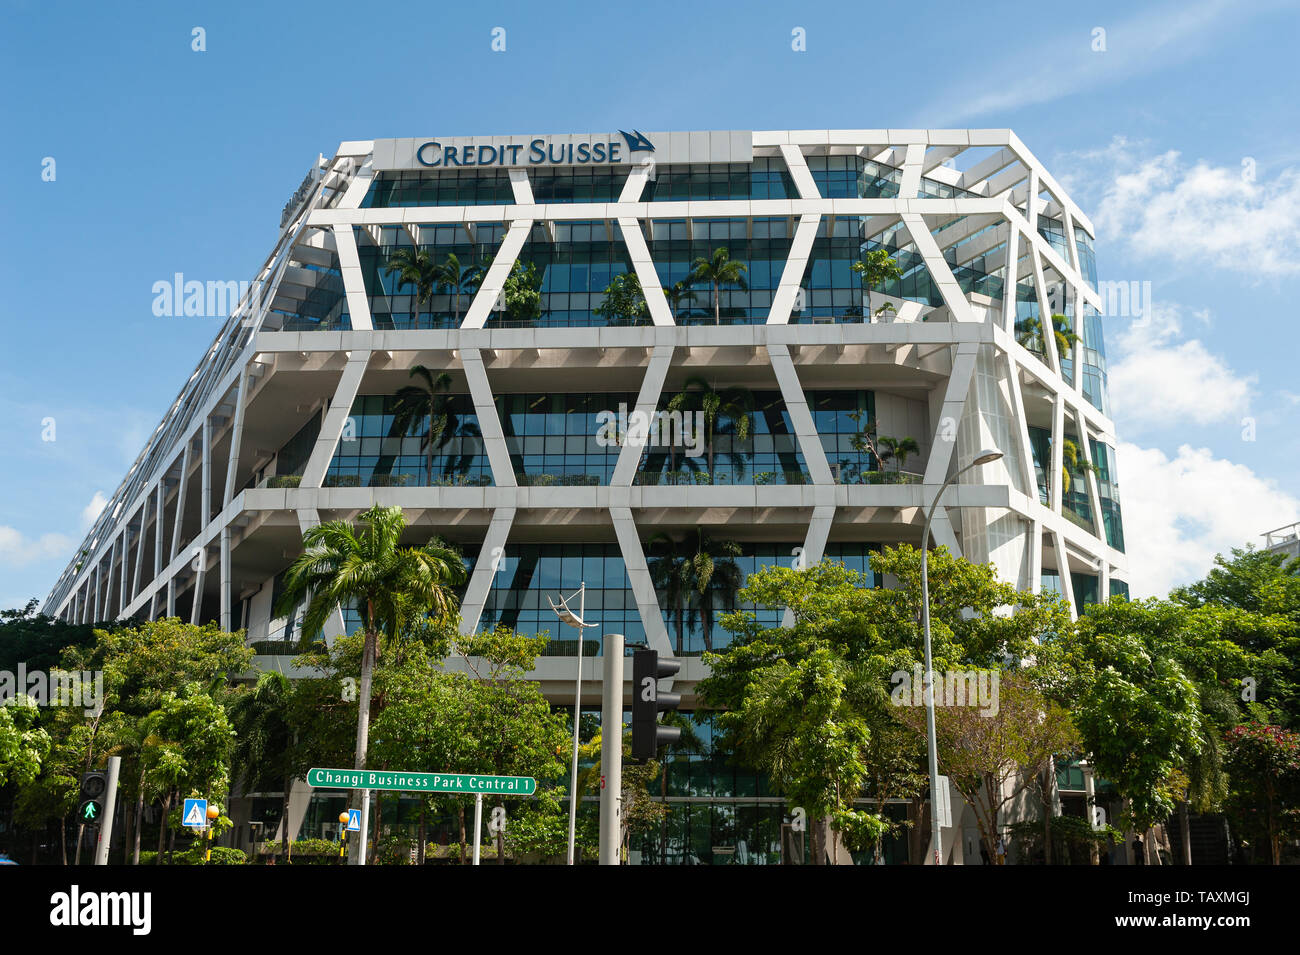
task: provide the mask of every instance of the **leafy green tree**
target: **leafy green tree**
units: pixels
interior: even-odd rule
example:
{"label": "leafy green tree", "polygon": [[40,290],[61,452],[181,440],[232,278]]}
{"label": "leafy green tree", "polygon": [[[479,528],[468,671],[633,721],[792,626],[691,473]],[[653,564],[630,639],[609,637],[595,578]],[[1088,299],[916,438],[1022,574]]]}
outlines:
{"label": "leafy green tree", "polygon": [[1233,781],[1231,800],[1234,816],[1243,822],[1242,829],[1252,839],[1257,833],[1268,847],[1270,864],[1282,865],[1283,844],[1300,833],[1300,814],[1295,810],[1300,798],[1300,735],[1277,726],[1248,723],[1234,727],[1225,735],[1227,762]]}
{"label": "leafy green tree", "polygon": [[747,269],[745,264],[731,258],[729,250],[724,247],[716,248],[710,258],[699,257],[693,262],[691,271],[686,280],[688,284],[706,284],[710,285],[716,325],[720,325],[720,291],[723,286],[734,286],[746,291],[747,287],[744,275]]}
{"label": "leafy green tree", "polygon": [[[853,263],[850,268],[861,276],[862,283],[867,293],[867,310],[871,312],[871,294],[887,282],[901,280],[903,273],[897,262],[884,247],[877,247],[866,252],[862,259]],[[885,304],[871,314],[878,318],[887,310],[893,310],[893,305]]]}
{"label": "leafy green tree", "polygon": [[[1043,333],[1043,324],[1040,317],[1034,316],[1015,322],[1015,332],[1019,343],[1031,351],[1044,355],[1046,348]],[[1080,340],[1079,336],[1074,332],[1072,322],[1067,316],[1060,314],[1052,314],[1051,322],[1058,358],[1069,359],[1074,347]]]}
{"label": "leafy green tree", "polygon": [[[537,683],[526,678],[548,641],[544,635],[531,637],[501,627],[462,638],[456,646],[475,678],[471,683],[472,699],[471,745],[468,752],[470,766],[462,771],[504,775],[534,776],[540,782],[529,811],[554,816],[562,815],[559,799],[563,789],[548,782],[561,778],[566,768],[565,757],[569,722],[564,715],[552,711]],[[506,834],[500,831],[497,842],[497,859],[504,865]],[[520,851],[528,851],[536,847],[519,845]]]}
{"label": "leafy green tree", "polygon": [[[697,688],[709,707],[732,711],[725,742],[730,747],[744,739],[749,760],[757,761],[769,743],[761,719],[775,718],[778,702],[794,700],[801,689],[809,695],[808,705],[847,723],[835,736],[842,748],[821,750],[823,772],[808,775],[812,793],[825,792],[824,779],[839,777],[842,791],[851,782],[896,787],[900,796],[916,791],[917,764],[909,771],[897,747],[898,708],[891,704],[888,689],[898,671],[909,672],[922,658],[920,552],[904,544],[871,556],[873,577],[894,576],[896,588],[872,587],[870,578],[829,560],[807,568],[764,567],[749,576],[739,598],[757,608],[723,615],[722,626],[733,635],[727,650],[704,656],[712,672]],[[1040,640],[1070,627],[1068,607],[1055,597],[1022,592],[997,579],[995,568],[954,558],[942,547],[930,553],[933,649],[936,670],[1016,666],[1039,680]],[[843,823],[860,824],[858,846],[874,843],[884,822],[842,816]],[[757,610],[791,611],[792,625],[772,627],[759,624]],[[913,803],[913,858],[919,858],[920,803]],[[799,729],[799,702],[785,718],[787,740]],[[778,764],[777,737],[771,737],[766,765]],[[844,772],[831,773],[825,759],[844,758]],[[785,773],[814,769],[787,759]],[[824,674],[830,688],[822,691],[814,680]],[[759,694],[746,710],[746,700],[753,691]]]}
{"label": "leafy green tree", "polygon": [[42,763],[49,754],[51,745],[49,734],[39,726],[39,712],[32,700],[24,695],[6,701],[0,705],[0,785],[12,782],[22,786],[34,780],[40,772]]}
{"label": "leafy green tree", "polygon": [[533,262],[526,263],[516,260],[504,282],[502,292],[505,318],[513,325],[530,325],[535,323],[542,315],[541,298],[542,276]]}
{"label": "leafy green tree", "polygon": [[[623,754],[620,814],[620,857],[626,859],[630,848],[631,836],[663,825],[669,813],[669,806],[663,798],[656,799],[650,792],[650,784],[661,775],[661,767],[655,759],[641,763],[631,762],[631,742],[630,731],[621,731]],[[603,733],[598,731],[594,737],[580,748],[580,761],[588,764],[579,774],[577,791],[584,797],[600,794]],[[588,845],[599,846],[598,833],[588,835]]]}
{"label": "leafy green tree", "polygon": [[67,648],[89,646],[94,640],[95,628],[111,627],[111,624],[73,624],[35,612],[39,602],[34,597],[22,608],[0,610],[0,671],[16,673],[19,663],[24,663],[28,672],[47,671],[58,669],[63,651]]}
{"label": "leafy green tree", "polygon": [[825,854],[838,858],[838,841],[843,840],[848,848],[860,848],[876,843],[887,826],[877,814],[855,809],[855,802],[871,774],[866,758],[872,731],[865,715],[882,688],[869,667],[850,663],[827,647],[818,647],[793,662],[781,658],[765,668],[747,688],[739,708],[720,715],[721,724],[732,733],[738,752],[750,764],[767,773],[784,794],[791,811],[802,807],[810,819],[829,820],[830,846],[815,846],[814,858],[820,863]]}
{"label": "leafy green tree", "polygon": [[400,508],[375,506],[360,515],[356,525],[343,520],[326,522],[303,532],[303,553],[291,565],[285,577],[285,591],[276,613],[290,615],[300,600],[308,599],[301,629],[308,640],[319,632],[339,604],[355,603],[362,613],[364,643],[361,663],[354,769],[366,767],[373,674],[380,634],[396,637],[406,614],[414,608],[442,617],[453,613],[456,599],[452,589],[464,581],[465,571],[459,555],[435,544],[422,547],[401,547],[400,538],[406,522]]}
{"label": "leafy green tree", "polygon": [[597,315],[603,317],[611,326],[619,326],[644,324],[649,318],[649,310],[639,278],[635,271],[615,275],[611,281],[603,291],[603,301],[592,311]]}
{"label": "leafy green tree", "polygon": [[[989,859],[996,858],[1002,812],[1022,795],[1046,769],[1055,755],[1071,752],[1078,746],[1078,735],[1065,708],[1045,697],[1024,674],[999,673],[996,709],[962,705],[935,705],[936,736],[939,762],[948,777],[972,809]],[[900,708],[900,717],[924,739],[927,716],[923,707]]]}
{"label": "leafy green tree", "polygon": [[[1174,772],[1194,772],[1216,730],[1206,706],[1218,686],[1235,684],[1249,664],[1241,650],[1221,638],[1216,615],[1153,599],[1145,601],[1116,601],[1092,606],[1059,647],[1065,651],[1067,680],[1062,688],[1082,737],[1083,747],[1098,774],[1113,783],[1128,803],[1132,827],[1141,832],[1167,817],[1174,808],[1175,787],[1170,785]],[[1218,789],[1217,779],[1202,777],[1201,785]]]}
{"label": "leafy green tree", "polygon": [[[685,281],[678,281],[667,287],[663,287],[663,292],[667,300],[670,311],[675,320],[681,317],[689,317],[689,306],[693,304],[695,297],[695,293],[690,287],[689,283]],[[683,302],[687,305],[688,309],[685,316],[681,314]]]}
{"label": "leafy green tree", "polygon": [[160,829],[158,853],[161,860],[165,836],[172,821],[169,817],[172,805],[183,795],[201,796],[217,803],[224,801],[229,791],[230,763],[235,743],[235,734],[222,705],[196,683],[191,683],[176,691],[165,691],[157,709],[144,719],[141,730],[144,742],[141,751],[142,783],[147,791],[163,796],[164,818]]}
{"label": "leafy green tree", "polygon": [[296,751],[297,733],[291,721],[292,685],[288,678],[279,671],[262,672],[254,686],[235,696],[228,706],[229,719],[236,735],[233,763],[242,773],[245,792],[282,789],[282,861],[287,863],[291,838],[289,830],[289,801],[293,780],[303,775],[299,756]]}

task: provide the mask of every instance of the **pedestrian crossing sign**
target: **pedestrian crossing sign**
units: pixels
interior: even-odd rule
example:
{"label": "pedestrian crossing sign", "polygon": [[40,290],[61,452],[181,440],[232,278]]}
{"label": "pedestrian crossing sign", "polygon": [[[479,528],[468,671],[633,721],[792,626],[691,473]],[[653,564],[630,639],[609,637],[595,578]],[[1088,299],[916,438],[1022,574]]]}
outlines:
{"label": "pedestrian crossing sign", "polygon": [[348,809],[348,820],[346,830],[350,832],[360,832],[361,824],[360,818],[361,814],[360,809]]}
{"label": "pedestrian crossing sign", "polygon": [[208,824],[207,815],[207,799],[186,798],[183,805],[182,824],[187,827],[195,829],[206,829]]}

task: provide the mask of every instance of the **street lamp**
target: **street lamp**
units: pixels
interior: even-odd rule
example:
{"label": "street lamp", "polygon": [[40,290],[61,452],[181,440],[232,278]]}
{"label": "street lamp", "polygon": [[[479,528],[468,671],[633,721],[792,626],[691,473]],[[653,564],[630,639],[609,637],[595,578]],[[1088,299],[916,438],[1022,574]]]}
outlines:
{"label": "street lamp", "polygon": [[1002,458],[1004,453],[995,448],[987,448],[978,452],[975,457],[953,474],[940,488],[934,497],[925,517],[921,547],[922,609],[924,640],[924,696],[926,709],[932,831],[935,865],[942,865],[942,840],[939,813],[937,751],[934,702],[934,675],[932,667],[928,575],[928,547],[932,518],[944,493],[960,475],[978,466],[994,462]]}
{"label": "street lamp", "polygon": [[[561,622],[577,628],[577,671],[575,683],[575,697],[569,822],[567,864],[573,866],[575,861],[576,814],[578,802],[577,788],[581,691],[582,653],[583,646],[582,629],[599,626],[594,623],[585,623],[585,581],[583,581],[578,592],[566,599],[561,594],[559,607],[547,596],[548,603]],[[576,616],[567,604],[575,596],[579,597],[579,610]]]}

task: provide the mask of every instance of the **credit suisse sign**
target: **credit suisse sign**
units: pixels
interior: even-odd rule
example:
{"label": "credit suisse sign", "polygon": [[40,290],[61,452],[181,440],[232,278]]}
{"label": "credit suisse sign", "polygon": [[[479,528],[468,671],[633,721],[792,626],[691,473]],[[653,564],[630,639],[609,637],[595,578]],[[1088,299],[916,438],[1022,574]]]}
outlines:
{"label": "credit suisse sign", "polygon": [[653,161],[657,163],[718,162],[750,162],[752,158],[752,133],[734,131],[651,133],[622,130],[607,134],[580,134],[521,137],[452,137],[375,140],[372,166],[377,170],[453,170],[475,168],[509,168],[624,165]]}

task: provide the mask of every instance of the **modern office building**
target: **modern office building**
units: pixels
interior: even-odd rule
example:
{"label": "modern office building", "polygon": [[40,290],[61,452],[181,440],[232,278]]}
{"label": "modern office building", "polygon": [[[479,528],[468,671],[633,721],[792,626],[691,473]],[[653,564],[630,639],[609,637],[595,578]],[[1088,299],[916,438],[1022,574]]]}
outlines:
{"label": "modern office building", "polygon": [[[535,674],[555,701],[571,704],[577,640],[559,625],[545,598],[586,586],[587,619],[685,660],[678,682],[690,710],[705,648],[726,645],[716,614],[734,602],[734,584],[757,565],[835,559],[862,570],[875,547],[919,540],[924,510],[945,480],[983,447],[996,446],[1005,456],[964,474],[937,511],[934,539],[1025,589],[1057,589],[1076,609],[1125,590],[1125,559],[1090,221],[1010,130],[879,130],[650,132],[352,141],[315,164],[282,212],[279,240],[47,599],[46,612],[70,620],[171,616],[242,628],[264,654],[294,638],[293,621],[272,618],[281,578],[307,526],[381,504],[403,507],[416,543],[436,534],[461,545],[472,570],[462,603],[465,628],[500,623],[557,637]],[[758,781],[718,764],[680,788],[691,835],[676,860],[766,839],[782,808]],[[659,572],[701,548],[738,555],[703,603],[678,612]],[[442,398],[432,437],[423,421],[403,435],[393,425],[400,389],[427,386]],[[883,248],[902,274],[865,282],[853,265]],[[717,259],[719,281],[688,279],[698,259]],[[599,705],[599,663],[590,659],[585,704]],[[423,287],[392,267],[406,258],[429,275]],[[704,391],[716,393],[722,412],[698,421]],[[343,607],[332,632],[357,625]]]}

